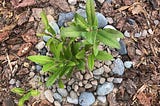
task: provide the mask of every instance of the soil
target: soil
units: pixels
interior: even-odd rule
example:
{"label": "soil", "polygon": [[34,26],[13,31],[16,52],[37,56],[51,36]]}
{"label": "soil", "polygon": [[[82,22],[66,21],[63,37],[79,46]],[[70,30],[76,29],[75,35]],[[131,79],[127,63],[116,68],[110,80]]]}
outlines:
{"label": "soil", "polygon": [[[111,93],[107,98],[109,102],[110,106],[131,106],[129,105],[138,106],[160,106],[160,24],[155,24],[155,20],[160,20],[160,0],[112,0],[111,4],[106,2],[102,4],[96,0],[96,10],[100,12],[107,17],[111,17],[113,19],[113,23],[110,23],[114,26],[119,30],[124,33],[126,30],[130,33],[130,37],[125,37],[124,41],[127,47],[128,55],[122,55],[124,61],[128,60],[134,62],[134,67],[125,70],[125,74],[123,76],[123,81],[119,86],[120,91],[115,95]],[[64,12],[75,11],[75,9],[71,6],[64,0],[2,0],[0,2],[0,105],[7,106],[14,106],[13,100],[20,97],[10,92],[11,85],[10,87],[9,81],[14,78],[22,82],[20,87],[25,88],[27,90],[31,87],[28,82],[29,72],[32,63],[26,58],[28,55],[32,55],[36,54],[36,50],[34,47],[39,40],[36,35],[36,31],[41,18],[36,15],[43,9],[52,9],[49,11],[56,20],[60,12]],[[149,32],[146,36],[137,37],[133,36],[138,32],[142,32],[146,30]],[[46,103],[41,104],[49,105],[45,100]],[[36,12],[33,14],[34,8]],[[26,63],[30,65],[26,65]]]}

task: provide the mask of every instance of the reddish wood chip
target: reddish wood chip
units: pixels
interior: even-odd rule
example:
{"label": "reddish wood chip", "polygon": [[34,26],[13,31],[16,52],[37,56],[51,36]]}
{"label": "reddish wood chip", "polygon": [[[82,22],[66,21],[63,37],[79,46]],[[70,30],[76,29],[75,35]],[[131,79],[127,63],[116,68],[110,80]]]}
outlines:
{"label": "reddish wood chip", "polygon": [[1,42],[7,38],[9,37],[9,31],[5,31],[1,33],[0,34],[0,42]]}
{"label": "reddish wood chip", "polygon": [[147,97],[146,94],[145,94],[142,92],[140,92],[137,96],[138,99],[141,104],[145,106],[151,106],[150,98]]}
{"label": "reddish wood chip", "polygon": [[32,46],[32,44],[30,43],[26,43],[22,44],[22,45],[19,49],[19,50],[17,54],[18,56],[22,56],[26,54],[31,50]]}
{"label": "reddish wood chip", "polygon": [[16,8],[22,7],[31,6],[37,3],[36,2],[35,0],[24,0],[20,3],[19,4],[19,0],[11,0],[12,5]]}
{"label": "reddish wood chip", "polygon": [[28,21],[29,17],[28,11],[26,11],[24,12],[19,15],[18,24],[18,25],[22,25],[24,23]]}
{"label": "reddish wood chip", "polygon": [[28,43],[31,43],[36,44],[38,40],[35,34],[35,31],[32,29],[31,29],[26,32],[28,33],[26,33],[22,35],[21,35],[24,41]]}
{"label": "reddish wood chip", "polygon": [[62,11],[69,12],[70,10],[69,6],[66,0],[50,0],[50,4],[53,6],[57,6],[56,7],[61,9]]}
{"label": "reddish wood chip", "polygon": [[46,100],[42,100],[40,104],[38,105],[41,106],[52,106],[52,104]]}

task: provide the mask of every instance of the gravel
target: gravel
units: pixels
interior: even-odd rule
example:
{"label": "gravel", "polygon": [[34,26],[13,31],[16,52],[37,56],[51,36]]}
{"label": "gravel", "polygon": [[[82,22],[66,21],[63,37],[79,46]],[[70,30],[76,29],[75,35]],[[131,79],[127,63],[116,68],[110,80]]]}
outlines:
{"label": "gravel", "polygon": [[49,24],[52,28],[52,30],[53,28],[56,34],[60,34],[60,30],[58,25],[57,24],[54,20],[53,20],[49,22]]}
{"label": "gravel", "polygon": [[35,68],[36,68],[36,71],[41,71],[42,69],[42,67],[41,66],[37,64]]}
{"label": "gravel", "polygon": [[53,95],[54,99],[60,102],[62,102],[62,96],[58,93],[54,93]]}
{"label": "gravel", "polygon": [[79,99],[79,104],[82,106],[88,106],[92,105],[95,101],[95,99],[94,95],[90,92],[84,92],[80,94]]}
{"label": "gravel", "polygon": [[14,83],[15,85],[16,81],[15,79],[11,79],[9,82],[9,84],[13,85]]}
{"label": "gravel", "polygon": [[105,78],[101,77],[99,81],[100,84],[102,84],[107,80]]}
{"label": "gravel", "polygon": [[98,76],[98,75],[102,75],[104,71],[104,68],[102,67],[93,71],[93,75]]}
{"label": "gravel", "polygon": [[88,83],[85,85],[86,90],[87,89],[92,88],[92,85]]}
{"label": "gravel", "polygon": [[68,0],[68,3],[71,5],[75,5],[77,2],[77,0]]}
{"label": "gravel", "polygon": [[106,96],[97,96],[97,98],[100,102],[105,103],[106,103]]}
{"label": "gravel", "polygon": [[141,37],[142,33],[140,31],[139,33],[135,33],[134,37]]}
{"label": "gravel", "polygon": [[49,102],[53,103],[54,101],[53,95],[51,90],[46,90],[44,93],[44,94],[46,98]]}
{"label": "gravel", "polygon": [[98,21],[98,27],[100,28],[104,28],[107,24],[108,22],[104,15],[98,12],[96,14]]}
{"label": "gravel", "polygon": [[39,42],[35,47],[36,48],[39,50],[40,50],[45,47],[45,42],[43,41]]}
{"label": "gravel", "polygon": [[61,105],[58,101],[54,101],[54,106],[61,106]]}
{"label": "gravel", "polygon": [[127,51],[125,42],[122,40],[119,41],[120,45],[120,49],[118,49],[119,54],[122,55],[126,55],[128,52]]}
{"label": "gravel", "polygon": [[126,30],[124,33],[125,38],[126,37],[130,37],[130,33]]}
{"label": "gravel", "polygon": [[65,97],[69,94],[68,93],[66,89],[58,88],[57,90],[59,94],[63,97]]}
{"label": "gravel", "polygon": [[67,97],[67,102],[70,103],[74,104],[78,104],[78,98],[72,98],[68,96]]}
{"label": "gravel", "polygon": [[124,65],[121,59],[119,58],[117,58],[114,62],[114,66],[112,70],[112,71],[114,74],[123,75],[124,71]]}
{"label": "gravel", "polygon": [[123,79],[121,78],[114,78],[113,81],[113,83],[121,83]]}
{"label": "gravel", "polygon": [[112,91],[114,87],[113,83],[106,82],[103,84],[98,86],[97,91],[97,95],[99,95],[103,96],[109,94],[111,91],[112,93]]}
{"label": "gravel", "polygon": [[129,69],[130,68],[132,67],[133,63],[132,61],[125,61],[124,64],[125,67]]}

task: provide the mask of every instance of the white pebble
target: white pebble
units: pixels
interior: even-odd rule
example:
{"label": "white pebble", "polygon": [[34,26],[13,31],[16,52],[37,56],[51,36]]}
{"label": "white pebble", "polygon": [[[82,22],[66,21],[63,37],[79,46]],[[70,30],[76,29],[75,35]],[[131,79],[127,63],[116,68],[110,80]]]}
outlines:
{"label": "white pebble", "polygon": [[153,34],[153,33],[152,29],[150,29],[148,30],[149,34]]}

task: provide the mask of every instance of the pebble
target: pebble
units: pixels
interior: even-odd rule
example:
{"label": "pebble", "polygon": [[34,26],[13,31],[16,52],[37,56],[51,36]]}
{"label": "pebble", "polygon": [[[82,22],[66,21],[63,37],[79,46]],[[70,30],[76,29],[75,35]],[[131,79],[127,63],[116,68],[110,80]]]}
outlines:
{"label": "pebble", "polygon": [[79,72],[76,72],[75,75],[77,79],[82,80],[83,79],[83,75]]}
{"label": "pebble", "polygon": [[102,84],[107,80],[105,78],[101,77],[99,81],[100,84]]}
{"label": "pebble", "polygon": [[70,93],[70,97],[75,99],[78,98],[77,94],[75,94],[77,93],[72,90]]}
{"label": "pebble", "polygon": [[94,85],[98,85],[98,84],[97,80],[94,80],[90,82],[92,83],[90,84]]}
{"label": "pebble", "polygon": [[79,104],[82,106],[90,106],[95,102],[95,98],[93,94],[90,92],[84,92],[80,94],[79,99]]}
{"label": "pebble", "polygon": [[60,102],[62,102],[62,98],[60,94],[56,93],[53,94],[54,99]]}
{"label": "pebble", "polygon": [[110,65],[113,63],[110,61],[105,61],[105,64],[109,66]]}
{"label": "pebble", "polygon": [[134,25],[136,23],[135,20],[131,19],[128,19],[128,23],[131,25]]}
{"label": "pebble", "polygon": [[20,87],[21,82],[18,80],[16,82],[16,87]]}
{"label": "pebble", "polygon": [[113,83],[121,83],[123,79],[121,78],[114,78],[113,81]]}
{"label": "pebble", "polygon": [[142,52],[138,49],[136,49],[136,54],[138,55],[142,55]]}
{"label": "pebble", "polygon": [[83,9],[79,9],[75,12],[85,18],[87,18],[86,13],[87,12]]}
{"label": "pebble", "polygon": [[87,73],[84,75],[84,79],[88,80],[89,79],[93,78],[93,76],[91,74]]}
{"label": "pebble", "polygon": [[97,96],[97,98],[100,102],[105,103],[106,103],[106,96]]}
{"label": "pebble", "polygon": [[113,18],[109,17],[107,17],[107,20],[109,24],[113,24],[114,20],[113,22]]}
{"label": "pebble", "polygon": [[154,20],[154,24],[157,25],[159,24],[159,20]]}
{"label": "pebble", "polygon": [[107,78],[107,80],[108,82],[112,82],[114,78],[115,77],[111,77]]}
{"label": "pebble", "polygon": [[77,92],[79,88],[78,85],[74,85],[74,88],[73,88],[75,92]]}
{"label": "pebble", "polygon": [[64,23],[67,22],[71,21],[74,17],[74,13],[73,12],[69,12],[67,13],[60,13],[59,16],[58,20],[58,24],[60,27],[64,26]]}
{"label": "pebble", "polygon": [[82,81],[81,81],[77,84],[81,87],[83,86],[83,85]]}
{"label": "pebble", "polygon": [[77,0],[68,0],[68,3],[71,5],[75,5],[77,2]]}
{"label": "pebble", "polygon": [[24,64],[24,67],[29,68],[30,65],[28,64],[30,63],[24,62],[23,66]]}
{"label": "pebble", "polygon": [[105,0],[106,2],[111,4],[112,2],[112,0]]}
{"label": "pebble", "polygon": [[149,34],[153,34],[153,30],[152,29],[148,29]]}
{"label": "pebble", "polygon": [[58,88],[57,90],[59,94],[63,97],[65,97],[69,94],[68,93],[66,89]]}
{"label": "pebble", "polygon": [[146,37],[148,34],[147,30],[143,30],[142,35],[142,36]]}
{"label": "pebble", "polygon": [[87,89],[92,88],[92,85],[88,83],[85,85],[86,90]]}
{"label": "pebble", "polygon": [[124,71],[124,65],[121,59],[119,58],[117,58],[114,62],[114,66],[112,70],[112,71],[114,74],[123,75]]}
{"label": "pebble", "polygon": [[61,105],[58,101],[54,101],[54,106],[61,106]]}
{"label": "pebble", "polygon": [[102,67],[93,71],[93,75],[97,76],[103,74],[104,70],[104,68]]}
{"label": "pebble", "polygon": [[97,1],[101,3],[101,4],[106,0],[99,0]]}
{"label": "pebble", "polygon": [[45,35],[42,37],[45,42],[47,42],[51,37],[52,36],[47,36]]}
{"label": "pebble", "polygon": [[142,33],[141,35],[141,32],[137,33],[135,33],[134,37],[141,37]]}
{"label": "pebble", "polygon": [[68,85],[72,85],[75,81],[73,78],[68,81]]}
{"label": "pebble", "polygon": [[111,72],[111,70],[108,66],[104,65],[103,68],[104,66],[104,72],[107,73]]}
{"label": "pebble", "polygon": [[133,63],[132,61],[125,61],[124,64],[125,67],[129,69],[130,68],[132,67]]}
{"label": "pebble", "polygon": [[43,41],[39,42],[35,47],[36,48],[39,50],[40,50],[45,47],[45,42]]}
{"label": "pebble", "polygon": [[68,92],[71,91],[72,87],[71,89],[71,86],[67,86],[67,90]]}
{"label": "pebble", "polygon": [[130,37],[130,33],[126,30],[124,33],[125,38],[126,37]]}
{"label": "pebble", "polygon": [[35,68],[36,68],[36,71],[41,71],[42,69],[42,67],[41,66],[37,64]]}
{"label": "pebble", "polygon": [[68,96],[67,97],[67,102],[70,103],[74,104],[78,104],[78,98],[72,98]]}
{"label": "pebble", "polygon": [[60,34],[60,30],[58,25],[57,24],[54,20],[53,20],[49,22],[49,24],[52,28],[52,30],[53,28],[56,34]]}
{"label": "pebble", "polygon": [[117,29],[113,26],[111,25],[107,25],[103,28],[108,28],[116,30]]}
{"label": "pebble", "polygon": [[15,85],[16,81],[15,79],[11,79],[9,82],[9,84],[13,85],[14,83]]}
{"label": "pebble", "polygon": [[119,41],[120,45],[120,49],[118,49],[118,51],[120,55],[126,55],[127,53],[126,45],[124,41],[122,40]]}
{"label": "pebble", "polygon": [[51,90],[46,90],[44,93],[44,94],[46,98],[49,102],[53,103],[54,101],[53,95]]}
{"label": "pebble", "polygon": [[98,27],[100,28],[104,28],[107,24],[108,22],[104,15],[98,12],[96,14],[98,21]]}
{"label": "pebble", "polygon": [[40,54],[41,55],[47,55],[45,54],[49,51],[45,48],[47,47],[42,48],[39,52]]}
{"label": "pebble", "polygon": [[32,70],[29,74],[29,75],[31,78],[34,77],[35,74]]}
{"label": "pebble", "polygon": [[112,91],[114,87],[113,83],[106,82],[103,84],[98,86],[97,91],[97,95],[102,95],[103,96],[109,94],[111,91],[112,93]]}

